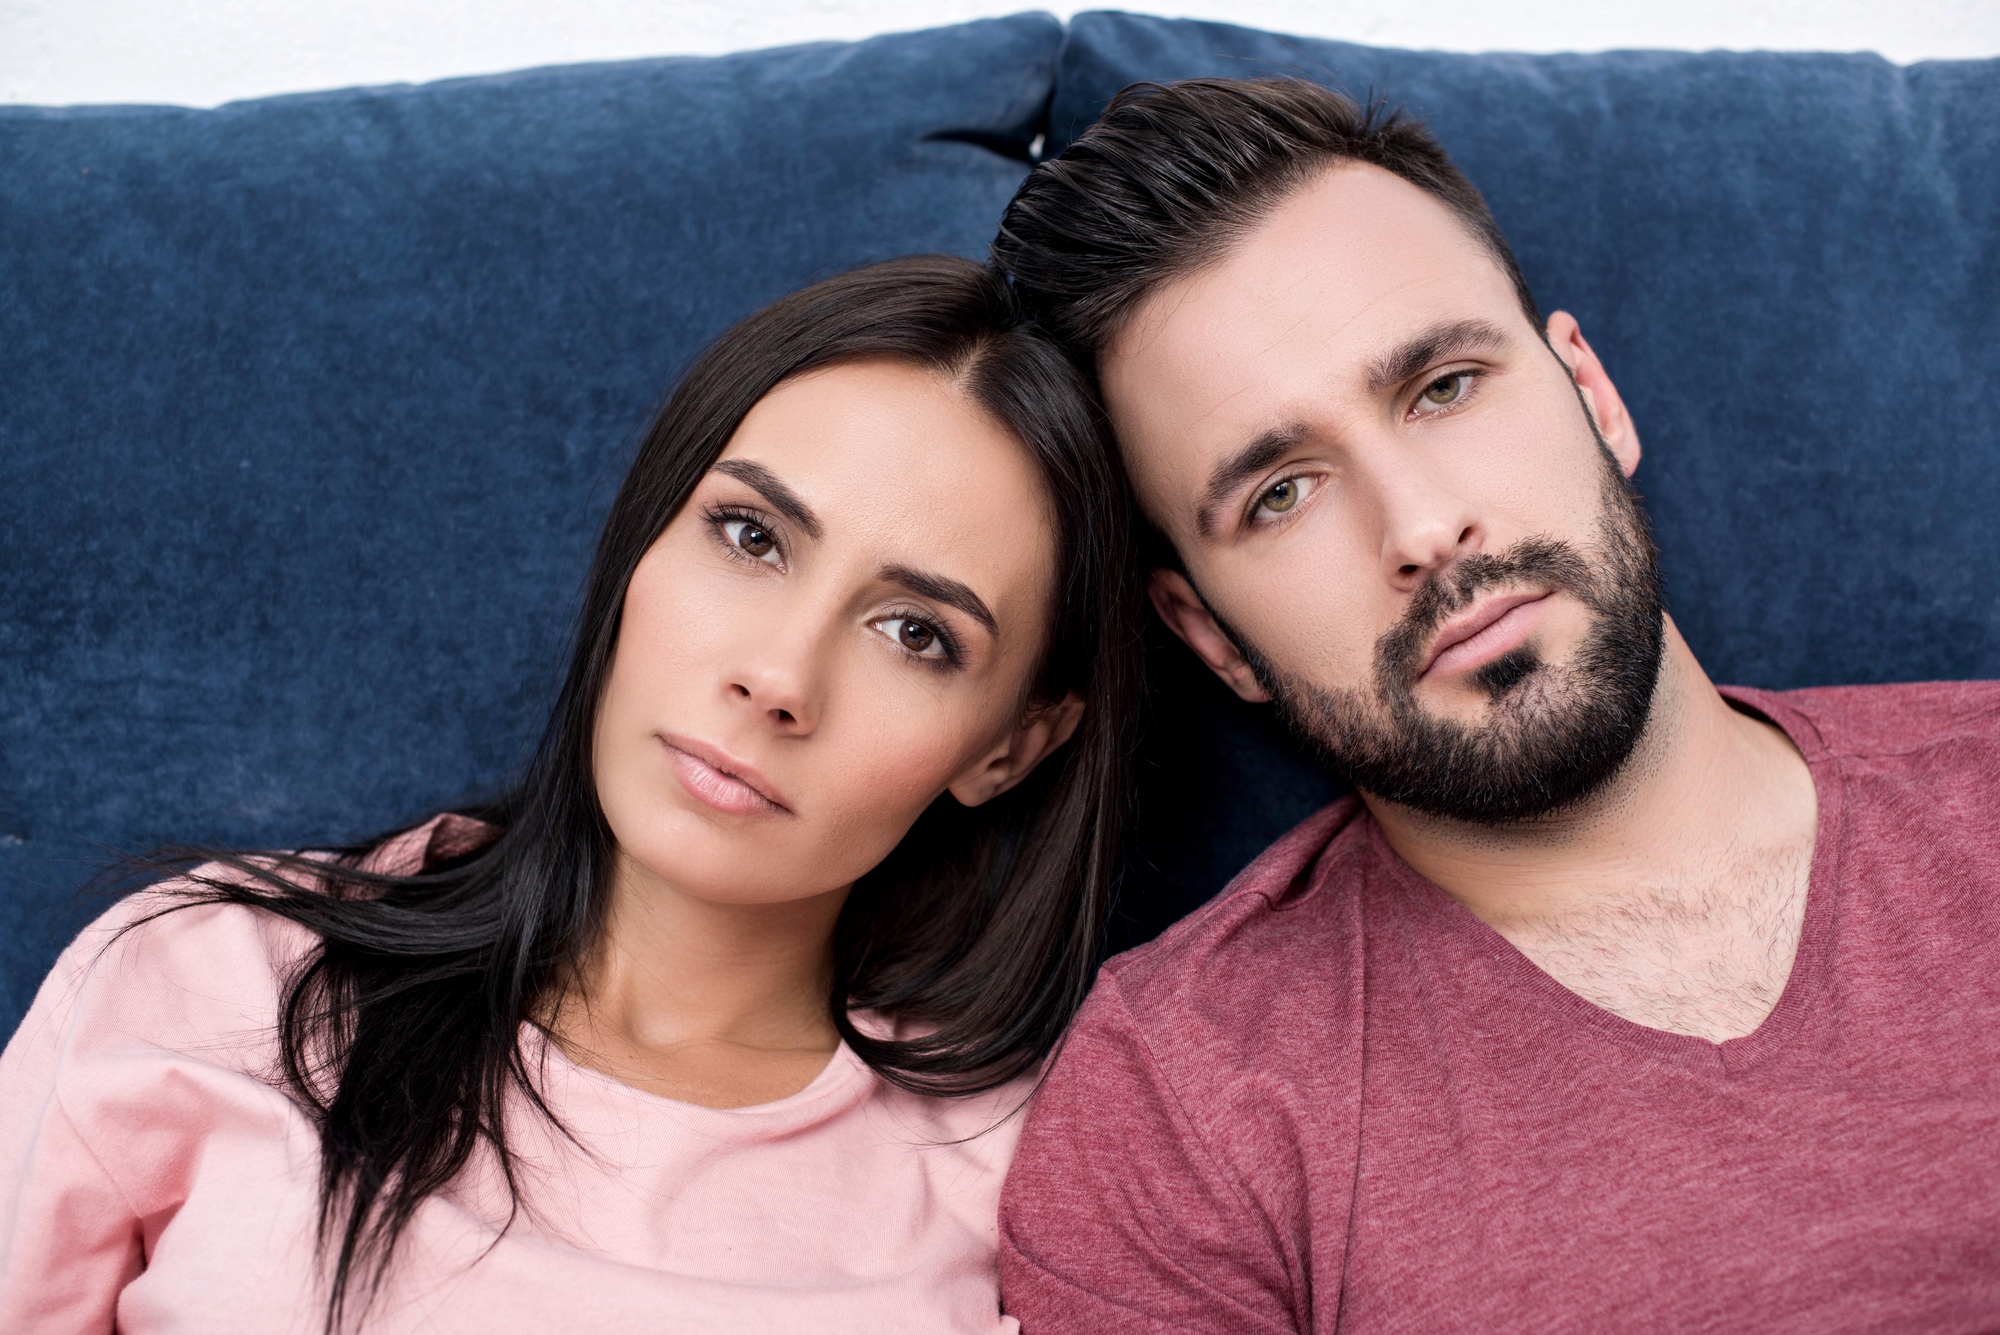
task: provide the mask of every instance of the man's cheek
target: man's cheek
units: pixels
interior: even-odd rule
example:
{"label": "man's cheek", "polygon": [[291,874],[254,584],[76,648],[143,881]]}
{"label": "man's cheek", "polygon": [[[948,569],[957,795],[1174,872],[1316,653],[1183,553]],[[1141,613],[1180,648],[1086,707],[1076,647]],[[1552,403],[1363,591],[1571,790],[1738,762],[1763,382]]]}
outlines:
{"label": "man's cheek", "polygon": [[1375,643],[1386,626],[1374,626],[1372,609],[1346,594],[1359,582],[1332,569],[1302,565],[1267,583],[1256,603],[1255,624],[1242,627],[1280,671],[1324,687],[1347,687],[1369,676]]}
{"label": "man's cheek", "polygon": [[1371,676],[1374,646],[1379,633],[1372,628],[1343,618],[1321,617],[1296,621],[1293,636],[1296,647],[1292,655],[1297,663],[1293,673],[1323,687],[1342,688],[1355,686]]}
{"label": "man's cheek", "polygon": [[1572,662],[1586,640],[1592,627],[1591,611],[1577,598],[1568,594],[1559,594],[1552,600],[1554,604],[1535,636],[1530,641],[1544,659],[1554,662]]}

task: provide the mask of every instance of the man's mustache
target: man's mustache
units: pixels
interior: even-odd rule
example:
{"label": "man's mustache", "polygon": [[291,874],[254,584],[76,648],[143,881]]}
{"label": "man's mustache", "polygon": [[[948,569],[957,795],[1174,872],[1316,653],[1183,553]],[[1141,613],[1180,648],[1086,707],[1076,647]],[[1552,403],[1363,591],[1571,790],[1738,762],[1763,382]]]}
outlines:
{"label": "man's mustache", "polygon": [[1460,558],[1425,582],[1414,594],[1401,620],[1378,639],[1375,652],[1377,683],[1387,691],[1407,692],[1420,675],[1424,651],[1444,620],[1468,606],[1482,591],[1524,585],[1540,585],[1573,593],[1593,609],[1598,605],[1598,589],[1586,558],[1571,544],[1554,538],[1536,537],[1522,540],[1502,554],[1473,553]]}

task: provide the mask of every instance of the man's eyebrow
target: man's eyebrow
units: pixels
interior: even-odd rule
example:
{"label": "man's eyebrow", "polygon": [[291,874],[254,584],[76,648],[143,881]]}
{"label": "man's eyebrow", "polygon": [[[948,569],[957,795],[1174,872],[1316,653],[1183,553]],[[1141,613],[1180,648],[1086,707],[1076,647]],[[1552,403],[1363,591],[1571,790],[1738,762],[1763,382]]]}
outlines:
{"label": "man's eyebrow", "polygon": [[997,621],[985,602],[968,586],[954,579],[900,565],[888,565],[881,572],[881,578],[904,587],[912,593],[956,608],[980,622],[990,634],[998,635]]}
{"label": "man's eyebrow", "polygon": [[1304,427],[1293,426],[1268,430],[1212,468],[1196,514],[1196,530],[1203,539],[1212,537],[1216,529],[1217,512],[1227,501],[1231,493],[1245,481],[1264,471],[1295,446],[1305,434]]}
{"label": "man's eyebrow", "polygon": [[1505,347],[1509,340],[1497,326],[1478,318],[1440,323],[1425,330],[1373,361],[1368,371],[1368,389],[1373,395],[1397,386],[1440,361],[1476,350],[1492,350]]}
{"label": "man's eyebrow", "polygon": [[725,459],[716,463],[712,470],[735,478],[758,492],[772,508],[794,523],[808,536],[816,540],[823,536],[823,526],[810,507],[768,468],[749,460]]}
{"label": "man's eyebrow", "polygon": [[[1370,363],[1366,378],[1371,395],[1398,385],[1452,355],[1504,347],[1509,341],[1499,327],[1479,318],[1437,323]],[[1267,430],[1218,464],[1210,474],[1196,514],[1196,530],[1204,540],[1215,536],[1219,511],[1235,489],[1279,460],[1307,434],[1301,425]]]}

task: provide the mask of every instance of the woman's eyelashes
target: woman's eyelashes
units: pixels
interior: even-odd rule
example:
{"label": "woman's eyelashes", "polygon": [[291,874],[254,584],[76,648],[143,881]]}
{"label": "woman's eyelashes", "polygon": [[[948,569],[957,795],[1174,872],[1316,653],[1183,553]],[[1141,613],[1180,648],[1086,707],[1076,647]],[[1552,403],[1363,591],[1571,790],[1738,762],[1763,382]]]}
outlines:
{"label": "woman's eyelashes", "polygon": [[1476,369],[1464,368],[1432,376],[1419,386],[1408,410],[1408,417],[1436,416],[1458,409],[1476,395],[1479,381],[1485,373]]}
{"label": "woman's eyelashes", "polygon": [[730,506],[716,506],[708,509],[704,516],[715,532],[726,553],[737,559],[748,560],[783,569],[783,552],[774,528],[770,523],[750,511]]}
{"label": "woman's eyelashes", "polygon": [[871,623],[874,627],[912,657],[942,666],[956,666],[961,660],[960,647],[948,628],[939,620],[911,611],[898,611]]}
{"label": "woman's eyelashes", "polygon": [[[734,560],[761,565],[781,571],[785,569],[784,549],[776,523],[744,507],[724,504],[707,507],[702,514],[726,556]],[[868,623],[875,630],[889,639],[908,656],[937,667],[957,667],[964,661],[960,642],[939,616],[912,609],[894,611]]]}

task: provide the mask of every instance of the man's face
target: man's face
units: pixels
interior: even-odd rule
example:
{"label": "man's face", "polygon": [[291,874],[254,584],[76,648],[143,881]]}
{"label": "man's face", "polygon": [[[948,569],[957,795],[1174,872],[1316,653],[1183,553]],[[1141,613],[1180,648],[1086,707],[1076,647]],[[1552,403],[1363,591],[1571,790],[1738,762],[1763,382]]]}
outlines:
{"label": "man's face", "polygon": [[1575,802],[1617,772],[1645,726],[1661,652],[1662,620],[1652,544],[1626,478],[1638,461],[1638,441],[1614,389],[1568,316],[1552,317],[1547,344],[1527,320],[1501,267],[1445,205],[1384,170],[1345,163],[1298,192],[1235,243],[1219,263],[1168,284],[1145,300],[1098,360],[1105,397],[1143,507],[1180,552],[1193,588],[1170,571],[1155,574],[1153,600],[1176,631],[1246,699],[1272,698],[1365,792],[1437,814],[1481,822],[1528,818]]}

